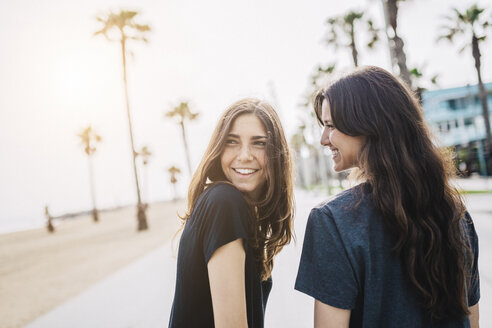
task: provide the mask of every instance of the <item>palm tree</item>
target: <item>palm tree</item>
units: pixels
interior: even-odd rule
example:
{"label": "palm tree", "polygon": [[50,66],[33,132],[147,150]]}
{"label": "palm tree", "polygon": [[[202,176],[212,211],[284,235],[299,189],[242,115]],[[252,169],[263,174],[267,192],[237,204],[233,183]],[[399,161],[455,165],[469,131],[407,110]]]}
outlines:
{"label": "palm tree", "polygon": [[81,132],[77,135],[81,138],[81,143],[87,156],[88,156],[90,185],[92,201],[93,205],[93,222],[99,222],[98,210],[97,212],[96,201],[95,190],[92,157],[96,150],[96,143],[101,142],[102,138],[94,131],[90,125]]}
{"label": "palm tree", "polygon": [[[349,11],[345,14],[340,16],[331,17],[326,21],[329,26],[329,34],[327,40],[326,39],[327,44],[332,46],[336,49],[341,46],[350,48],[354,65],[356,68],[358,65],[358,52],[355,37],[357,33],[355,29],[356,22],[363,19],[364,14],[363,12]],[[366,44],[371,50],[379,39],[378,30],[375,28],[371,18],[364,21],[367,25],[367,29],[371,35],[371,40]]]}
{"label": "palm tree", "polygon": [[485,152],[488,156],[492,150],[492,141],[491,130],[487,100],[487,95],[483,83],[481,73],[481,61],[480,42],[486,41],[486,29],[492,26],[492,20],[485,18],[483,13],[486,9],[479,8],[476,4],[468,8],[465,12],[461,12],[454,7],[452,15],[445,17],[447,24],[443,26],[444,33],[439,38],[451,41],[459,35],[463,35],[469,42],[459,51],[461,52],[469,45],[471,45],[471,49],[477,74],[479,93],[479,97],[482,104],[482,114],[484,119],[486,132],[485,148]]}
{"label": "palm tree", "polygon": [[[319,90],[321,86],[325,84],[332,74],[335,72],[336,64],[332,63],[325,66],[319,65],[315,68],[315,73],[310,76],[310,82],[308,94],[304,97],[303,101],[300,105],[301,107],[308,108],[311,104],[313,94]],[[329,173],[325,159],[323,147],[316,141],[313,145],[306,141],[306,145],[310,153],[310,157],[312,160],[315,168],[314,172],[316,183],[321,182],[322,185],[327,186],[328,185],[328,175]],[[303,111],[303,115],[307,115],[305,122],[299,129],[302,129],[302,136],[310,136],[310,140],[316,140],[318,136],[316,131],[319,129],[317,120],[312,110]],[[305,182],[306,186],[308,183],[306,180]]]}
{"label": "palm tree", "polygon": [[53,218],[51,214],[50,213],[48,205],[46,205],[45,208],[45,215],[47,220],[46,225],[47,230],[49,233],[53,233],[55,232],[55,228],[52,222],[53,220]]}
{"label": "palm tree", "polygon": [[414,87],[413,89],[420,103],[422,103],[422,96],[423,92],[427,89],[425,85],[436,85],[437,83],[438,75],[433,75],[428,81],[422,72],[422,70],[417,67],[413,67],[409,72],[412,83]]}
{"label": "palm tree", "polygon": [[177,195],[176,184],[178,180],[177,181],[176,175],[181,173],[181,170],[178,168],[174,166],[170,166],[172,167],[168,168],[168,172],[170,173],[170,181],[173,186],[174,196],[173,200],[175,200],[177,199]]}
{"label": "palm tree", "polygon": [[192,170],[188,146],[185,129],[185,123],[184,125],[185,120],[194,121],[200,113],[192,113],[189,108],[188,102],[181,102],[178,106],[174,107],[173,110],[166,112],[165,117],[178,117],[178,123],[181,128],[182,136],[185,149],[185,153],[187,164],[188,172],[191,178],[192,174]]}
{"label": "palm tree", "polygon": [[[330,75],[334,73],[336,64],[334,63],[326,66],[318,65],[316,69],[315,73],[310,76],[310,84],[308,89],[306,93],[303,97],[303,101],[299,105],[299,106],[307,108],[311,105],[312,98],[314,93],[318,91],[321,87],[321,85],[325,84],[330,77]],[[311,110],[306,112],[312,114]]]}
{"label": "palm tree", "polygon": [[299,179],[299,183],[304,189],[308,186],[306,181],[302,163],[302,151],[303,147],[307,146],[307,142],[304,133],[307,125],[303,122],[297,129],[296,133],[291,136],[290,143],[292,150],[294,151],[296,163],[297,175]]}
{"label": "palm tree", "polygon": [[390,50],[390,54],[393,67],[398,65],[400,78],[412,89],[410,74],[406,64],[406,55],[404,51],[404,42],[398,35],[397,30],[399,2],[406,1],[404,0],[382,0],[384,16],[385,16],[386,28],[386,33],[388,40]]}
{"label": "palm tree", "polygon": [[150,158],[152,154],[147,146],[143,146],[139,152],[138,151],[137,156],[140,156],[142,159],[142,163],[144,167],[144,190],[145,190],[144,194],[146,201],[147,205],[149,202],[148,181],[148,171],[147,166]]}
{"label": "palm tree", "polygon": [[330,75],[334,73],[336,68],[336,64],[332,63],[324,67],[320,65],[317,66],[315,74],[311,75],[311,84],[313,88],[314,86],[314,92],[316,92],[318,88],[319,90],[320,85],[324,83],[324,79],[325,81]]}
{"label": "palm tree", "polygon": [[[127,53],[126,46],[126,41],[131,40],[147,42],[147,39],[143,36],[145,32],[151,31],[149,25],[142,25],[135,22],[134,19],[138,12],[121,10],[120,13],[110,13],[104,17],[96,17],[97,20],[103,24],[103,28],[100,30],[95,32],[94,35],[102,34],[110,41],[119,41],[121,46],[122,56],[123,78],[125,98],[128,121],[130,138],[131,143],[134,174],[137,194],[137,219],[138,223],[137,230],[140,231],[148,229],[147,219],[145,211],[146,207],[142,203],[141,199],[139,182],[136,163],[137,152],[135,150],[133,133],[130,106],[129,103],[127,79],[126,58]],[[116,30],[119,36],[117,39],[111,39],[108,34],[110,30]]]}

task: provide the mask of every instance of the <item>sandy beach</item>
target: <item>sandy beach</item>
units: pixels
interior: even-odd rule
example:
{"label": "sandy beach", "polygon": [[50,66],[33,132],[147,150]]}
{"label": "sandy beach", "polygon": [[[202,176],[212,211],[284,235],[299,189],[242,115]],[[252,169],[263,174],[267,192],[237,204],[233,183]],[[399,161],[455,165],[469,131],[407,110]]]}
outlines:
{"label": "sandy beach", "polygon": [[94,223],[89,215],[59,222],[55,234],[50,234],[44,229],[40,229],[17,232],[0,235],[0,326],[5,328],[12,327],[21,327],[85,290],[92,285],[172,239],[180,224],[177,213],[183,213],[185,208],[184,201],[151,204],[148,211],[149,230],[136,233],[135,208],[131,207],[108,212],[100,213],[100,222]]}

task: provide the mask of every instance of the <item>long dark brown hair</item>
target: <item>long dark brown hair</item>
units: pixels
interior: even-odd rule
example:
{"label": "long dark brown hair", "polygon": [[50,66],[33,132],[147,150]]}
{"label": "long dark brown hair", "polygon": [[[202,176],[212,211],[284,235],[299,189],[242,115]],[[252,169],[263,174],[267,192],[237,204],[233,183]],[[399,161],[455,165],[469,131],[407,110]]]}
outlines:
{"label": "long dark brown hair", "polygon": [[261,264],[261,274],[263,281],[270,277],[273,266],[273,259],[292,238],[292,221],[294,213],[292,162],[290,151],[278,115],[271,105],[257,99],[247,98],[238,101],[231,105],[222,115],[212,135],[210,142],[200,163],[194,174],[189,187],[187,212],[182,219],[186,221],[190,216],[199,197],[207,187],[216,182],[228,182],[221,167],[221,157],[227,137],[235,121],[240,115],[253,114],[260,119],[267,133],[266,156],[265,170],[266,174],[266,183],[258,200],[253,200],[244,195],[251,208],[252,219],[251,223],[252,245],[257,251],[258,260]]}
{"label": "long dark brown hair", "polygon": [[321,109],[324,98],[329,102],[332,121],[336,129],[349,136],[366,136],[366,142],[359,153],[359,165],[355,172],[371,186],[371,197],[382,215],[385,228],[396,238],[393,250],[399,257],[411,283],[416,289],[422,304],[434,320],[459,319],[469,314],[466,294],[469,276],[466,257],[469,250],[461,222],[464,217],[464,207],[460,195],[449,183],[455,172],[451,157],[436,146],[424,120],[421,106],[409,89],[388,72],[380,68],[371,66],[360,68],[337,80],[314,96],[314,107],[317,117],[321,122]]}

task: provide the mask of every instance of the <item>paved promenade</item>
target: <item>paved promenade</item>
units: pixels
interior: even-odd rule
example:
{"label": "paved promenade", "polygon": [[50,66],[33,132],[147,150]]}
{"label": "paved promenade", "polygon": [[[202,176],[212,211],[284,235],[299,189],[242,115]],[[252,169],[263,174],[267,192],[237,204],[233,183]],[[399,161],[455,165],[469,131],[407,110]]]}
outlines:
{"label": "paved promenade", "polygon": [[[167,327],[174,289],[176,262],[171,245],[168,243],[112,275],[83,293],[65,303],[31,323],[27,328],[55,328],[60,327],[87,328],[148,328]],[[323,200],[325,196],[297,190],[296,196],[297,212],[295,224],[297,243],[292,243],[278,256],[273,274],[274,283],[266,314],[266,327],[298,328],[313,326],[313,300],[293,289],[299,260],[307,217],[311,207]],[[480,240],[480,249],[481,299],[480,303],[482,327],[492,327],[492,199],[492,194],[477,194],[466,197],[467,206],[475,222]]]}

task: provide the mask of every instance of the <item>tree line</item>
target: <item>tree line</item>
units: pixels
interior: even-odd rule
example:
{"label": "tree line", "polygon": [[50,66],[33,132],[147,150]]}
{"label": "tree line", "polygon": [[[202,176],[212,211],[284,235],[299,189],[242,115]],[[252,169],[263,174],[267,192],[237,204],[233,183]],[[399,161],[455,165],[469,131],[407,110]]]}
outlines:
{"label": "tree line", "polygon": [[[382,0],[385,27],[377,27],[367,11],[359,10],[349,10],[340,15],[328,17],[326,21],[327,31],[324,41],[327,46],[335,50],[342,50],[346,49],[352,60],[353,67],[358,67],[360,63],[360,53],[361,47],[371,50],[382,40],[381,36],[386,37],[391,60],[391,66],[394,74],[400,77],[422,102],[422,94],[426,89],[423,84],[437,84],[438,74],[426,79],[420,67],[408,67],[403,38],[399,32],[398,21],[400,15],[399,4],[405,0]],[[492,140],[487,96],[482,79],[482,72],[480,43],[485,42],[492,26],[492,17],[486,8],[482,8],[475,4],[464,10],[451,8],[446,16],[440,18],[442,23],[440,29],[436,33],[436,41],[446,40],[453,42],[459,40],[463,43],[460,51],[471,51],[476,74],[483,119],[485,123],[485,154],[492,158]],[[317,143],[310,144],[306,139],[306,134],[312,133],[317,122],[312,113],[304,117],[296,132],[291,139],[291,143],[298,158],[303,147],[307,148],[309,155],[316,163],[323,162],[322,150]],[[308,107],[313,93],[328,81],[331,75],[337,71],[337,63],[333,62],[325,65],[318,65],[310,78],[310,85],[307,92],[302,101],[301,107]],[[308,135],[314,141],[315,137]]]}
{"label": "tree line", "polygon": [[[385,35],[389,49],[393,70],[419,97],[425,89],[422,85],[424,75],[419,67],[408,68],[403,39],[398,31],[399,5],[403,0],[382,0],[385,22],[385,28],[377,27],[371,17],[363,11],[350,10],[341,15],[327,18],[326,22],[328,29],[326,39],[326,45],[335,49],[349,49],[354,68],[360,65],[360,36],[367,34],[368,38],[363,46],[372,49],[381,41],[381,34]],[[120,45],[125,105],[132,158],[133,177],[136,189],[137,207],[137,232],[148,229],[146,210],[148,205],[142,200],[141,183],[137,168],[137,159],[140,158],[146,175],[146,168],[152,154],[146,145],[139,150],[135,148],[133,125],[128,92],[127,70],[128,42],[148,42],[146,36],[151,30],[150,25],[137,23],[137,11],[123,10],[96,17],[102,28],[93,33],[96,36],[101,35],[111,42],[116,42]],[[436,39],[454,41],[460,37],[465,40],[462,50],[471,49],[479,87],[479,97],[482,104],[482,113],[485,122],[486,136],[486,153],[490,155],[492,148],[492,138],[485,89],[482,82],[480,44],[486,40],[489,29],[492,25],[491,17],[486,17],[486,9],[474,5],[465,10],[451,9],[449,15],[443,18],[443,26]],[[78,134],[85,153],[88,159],[90,190],[93,208],[93,222],[99,221],[96,199],[92,158],[102,137],[89,125]],[[165,117],[175,119],[181,131],[181,135],[185,151],[187,171],[191,177],[192,171],[185,126],[187,121],[194,121],[200,115],[191,111],[187,102],[180,102],[177,106],[166,112]],[[291,144],[299,159],[302,146],[307,146],[309,155],[322,166],[323,158],[321,150],[306,140],[306,126],[316,121],[312,115],[302,122],[291,139]],[[336,62],[325,66],[319,65],[311,77],[310,88],[311,92],[319,88],[330,75],[336,71]],[[181,168],[174,166],[168,168],[171,183],[176,194],[177,175],[181,173]],[[303,102],[303,106],[309,106],[310,93]],[[430,83],[436,83],[437,75],[429,79]],[[113,30],[118,37],[112,37]]]}

